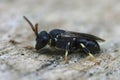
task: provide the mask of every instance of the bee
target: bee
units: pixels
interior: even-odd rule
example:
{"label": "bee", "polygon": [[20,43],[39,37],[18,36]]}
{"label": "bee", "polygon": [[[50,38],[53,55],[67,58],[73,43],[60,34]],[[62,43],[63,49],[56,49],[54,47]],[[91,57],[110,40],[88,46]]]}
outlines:
{"label": "bee", "polygon": [[36,40],[35,49],[38,50],[42,49],[43,48],[48,44],[49,46],[54,47],[58,49],[61,49],[65,51],[65,54],[64,59],[65,57],[65,62],[68,63],[68,54],[71,52],[78,51],[82,51],[92,57],[94,61],[95,60],[96,62],[95,56],[94,58],[93,54],[101,52],[100,51],[100,47],[97,41],[101,41],[101,42],[105,41],[105,40],[93,35],[85,33],[81,33],[69,31],[67,31],[59,29],[54,29],[49,32],[43,31],[42,31],[38,33],[38,23],[35,24],[35,27],[30,21],[27,17],[23,16],[24,18],[28,23],[35,34],[36,36]]}

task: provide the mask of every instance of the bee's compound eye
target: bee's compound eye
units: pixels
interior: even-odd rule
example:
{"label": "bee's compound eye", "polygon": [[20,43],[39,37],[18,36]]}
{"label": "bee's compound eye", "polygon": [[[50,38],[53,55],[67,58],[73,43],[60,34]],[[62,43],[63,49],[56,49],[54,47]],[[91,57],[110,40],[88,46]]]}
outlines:
{"label": "bee's compound eye", "polygon": [[46,46],[47,43],[48,42],[43,39],[37,39],[35,47],[37,50],[43,48],[45,46]]}
{"label": "bee's compound eye", "polygon": [[49,34],[45,31],[41,31],[43,32],[40,32],[38,37],[36,39],[36,46],[35,47],[37,50],[42,48],[46,46],[49,41],[50,37],[49,39]]}

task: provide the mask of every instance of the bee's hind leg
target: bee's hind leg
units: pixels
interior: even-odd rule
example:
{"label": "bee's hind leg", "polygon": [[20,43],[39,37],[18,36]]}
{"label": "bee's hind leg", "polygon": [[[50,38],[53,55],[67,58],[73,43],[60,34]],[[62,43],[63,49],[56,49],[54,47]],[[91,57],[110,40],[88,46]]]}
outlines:
{"label": "bee's hind leg", "polygon": [[80,43],[80,45],[83,49],[85,53],[86,52],[92,59],[96,64],[99,64],[100,63],[92,54],[86,47],[83,43]]}

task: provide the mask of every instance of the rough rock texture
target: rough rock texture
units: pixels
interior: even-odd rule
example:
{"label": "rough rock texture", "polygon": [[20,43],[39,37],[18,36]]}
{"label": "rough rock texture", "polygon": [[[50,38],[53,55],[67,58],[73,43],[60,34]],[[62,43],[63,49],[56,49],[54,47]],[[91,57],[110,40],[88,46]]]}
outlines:
{"label": "rough rock texture", "polygon": [[[0,3],[0,80],[119,80],[120,78],[120,23],[120,1],[118,0],[35,0],[18,0],[1,0]],[[29,46],[34,46],[35,43],[34,38],[35,40],[35,36],[34,34],[29,26],[23,18],[23,16],[27,16],[34,24],[37,22],[39,23],[39,31],[44,30],[49,31],[55,28],[56,28],[73,31],[82,32],[93,34],[102,38],[106,40],[105,42],[101,43],[100,42],[101,48],[101,53],[98,55],[96,55],[96,59],[101,62],[100,63],[99,65],[95,65],[95,63],[88,57],[83,57],[83,53],[73,53],[68,56],[69,62],[69,64],[65,64],[64,59],[64,51],[56,51],[52,50],[48,47],[45,48],[39,51],[37,51],[31,47]]]}

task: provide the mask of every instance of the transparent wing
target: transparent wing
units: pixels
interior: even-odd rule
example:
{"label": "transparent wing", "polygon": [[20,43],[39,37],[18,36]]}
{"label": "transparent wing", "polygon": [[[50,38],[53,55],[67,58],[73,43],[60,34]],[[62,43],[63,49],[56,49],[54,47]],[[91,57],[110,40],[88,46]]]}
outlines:
{"label": "transparent wing", "polygon": [[67,31],[63,33],[62,32],[61,37],[78,37],[90,39],[92,40],[105,41],[105,40],[93,35],[85,33],[81,33],[75,32]]}

